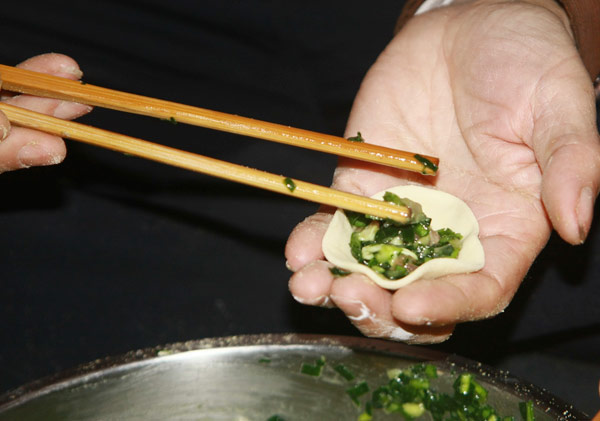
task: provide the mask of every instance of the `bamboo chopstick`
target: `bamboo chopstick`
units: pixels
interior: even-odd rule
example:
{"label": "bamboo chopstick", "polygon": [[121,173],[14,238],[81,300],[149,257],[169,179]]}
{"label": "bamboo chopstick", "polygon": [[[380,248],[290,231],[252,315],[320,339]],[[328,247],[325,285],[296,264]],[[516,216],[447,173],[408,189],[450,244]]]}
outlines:
{"label": "bamboo chopstick", "polygon": [[344,192],[314,184],[297,180],[292,180],[286,177],[192,153],[74,122],[59,119],[0,102],[0,108],[13,124],[39,130],[69,139],[75,140],[132,155],[228,180],[315,202],[358,212],[396,220],[400,222],[407,222],[411,216],[408,208]]}
{"label": "bamboo chopstick", "polygon": [[2,81],[2,89],[14,92],[61,99],[179,122],[262,139],[319,151],[431,175],[436,173],[439,162],[437,158],[360,142],[352,142],[340,137],[304,130],[177,103],[118,91],[91,85],[76,81],[8,66],[0,64],[0,74]]}

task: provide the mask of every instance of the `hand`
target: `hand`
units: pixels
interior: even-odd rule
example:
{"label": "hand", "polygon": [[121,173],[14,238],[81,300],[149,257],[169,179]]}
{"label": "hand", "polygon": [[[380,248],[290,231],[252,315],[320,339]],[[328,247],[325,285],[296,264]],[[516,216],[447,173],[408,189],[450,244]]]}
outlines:
{"label": "hand", "polygon": [[339,307],[364,335],[414,342],[437,342],[447,339],[456,323],[491,317],[507,306],[536,256],[546,244],[553,227],[570,244],[583,243],[590,226],[600,178],[600,154],[592,83],[576,51],[566,15],[552,0],[510,2],[487,0],[446,7],[413,18],[392,41],[368,73],[355,100],[345,135],[355,135],[359,130],[368,142],[440,157],[441,163],[437,177],[429,177],[342,159],[332,181],[335,188],[367,196],[395,185],[410,183],[429,185],[460,197],[471,207],[480,224],[480,236],[486,255],[486,265],[480,272],[415,282],[393,293],[377,287],[360,274],[333,279],[323,258],[320,242],[331,215],[327,209],[301,222],[291,234],[285,251],[289,268],[295,272],[290,281],[291,294],[302,304]]}
{"label": "hand", "polygon": [[[66,148],[63,140],[59,137],[33,130],[19,127],[11,127],[5,115],[0,111],[0,173],[7,171],[36,166],[56,164],[62,162],[66,155]],[[92,110],[90,106],[63,101],[24,95],[11,96],[8,92],[2,91],[1,101],[14,105],[50,115],[63,119],[74,119]],[[22,63],[18,67],[76,80],[80,79],[82,74],[76,62],[66,56],[57,54],[46,54],[31,58]]]}
{"label": "hand", "polygon": [[[592,420],[593,421],[600,421],[600,410],[594,417]],[[600,383],[599,385],[599,394],[600,392]]]}

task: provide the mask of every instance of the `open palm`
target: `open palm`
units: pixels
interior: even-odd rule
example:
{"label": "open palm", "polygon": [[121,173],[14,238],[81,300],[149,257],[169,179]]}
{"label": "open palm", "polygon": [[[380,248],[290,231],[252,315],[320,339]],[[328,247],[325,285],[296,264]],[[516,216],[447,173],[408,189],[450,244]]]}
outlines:
{"label": "open palm", "polygon": [[368,142],[440,157],[441,166],[435,178],[347,160],[341,161],[334,177],[334,187],[366,196],[398,184],[419,183],[459,196],[470,206],[480,223],[480,236],[486,255],[486,266],[477,273],[416,282],[393,293],[377,287],[359,274],[333,279],[320,251],[320,241],[330,216],[326,211],[312,216],[298,226],[289,238],[286,254],[290,268],[295,271],[289,286],[296,299],[307,304],[339,307],[365,335],[417,342],[431,342],[446,339],[456,323],[495,315],[508,304],[534,259],[544,246],[553,226],[567,242],[577,244],[584,240],[590,225],[600,177],[600,158],[592,85],[575,49],[563,11],[522,2],[509,3],[488,1],[440,9],[415,18],[397,35],[370,70],[356,98],[345,135],[361,133]]}

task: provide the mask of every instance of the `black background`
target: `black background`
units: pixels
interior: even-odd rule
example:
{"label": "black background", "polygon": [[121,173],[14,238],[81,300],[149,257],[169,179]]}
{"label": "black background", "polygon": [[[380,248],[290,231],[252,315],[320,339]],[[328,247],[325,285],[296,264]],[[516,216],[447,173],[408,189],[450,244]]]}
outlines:
{"label": "black background", "polygon": [[[100,357],[140,348],[193,339],[251,333],[298,332],[360,335],[338,311],[300,306],[289,296],[283,248],[293,226],[316,209],[316,205],[69,141],[67,159],[62,165],[3,174],[0,180],[0,392]],[[367,4],[362,1],[204,1],[11,2],[3,7],[0,23],[0,63],[13,65],[33,55],[53,51],[76,57],[89,83],[341,136],[353,98],[364,74],[391,37],[402,2],[393,0]],[[450,341],[433,347],[469,357],[513,373],[546,388],[590,414],[600,407],[596,386],[600,375],[600,325],[599,238],[596,226],[586,246],[571,247],[554,238],[537,261],[509,309],[492,320],[459,326]],[[253,139],[104,110],[96,110],[82,122],[229,161],[325,185],[330,184],[335,157]]]}

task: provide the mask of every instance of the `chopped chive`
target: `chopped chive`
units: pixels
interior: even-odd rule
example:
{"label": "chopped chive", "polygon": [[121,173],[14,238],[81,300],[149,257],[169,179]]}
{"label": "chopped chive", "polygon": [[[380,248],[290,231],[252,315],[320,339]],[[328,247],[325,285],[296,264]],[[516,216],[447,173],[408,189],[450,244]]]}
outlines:
{"label": "chopped chive", "polygon": [[416,154],[414,156],[424,167],[424,171],[423,169],[422,173],[425,174],[425,168],[429,168],[430,169],[435,173],[437,172],[438,168],[438,166],[433,163],[428,159],[420,155]]}
{"label": "chopped chive", "polygon": [[167,119],[160,119],[163,121],[170,122],[170,123],[175,125],[179,123],[178,122],[174,117],[171,117]]}
{"label": "chopped chive", "polygon": [[348,141],[355,142],[359,142],[361,143],[365,141],[363,137],[362,136],[361,132],[357,132],[357,135],[352,137],[347,138]]}
{"label": "chopped chive", "polygon": [[332,275],[336,277],[342,277],[347,276],[352,273],[349,271],[347,271],[337,267],[333,267],[329,269],[329,270]]}
{"label": "chopped chive", "polygon": [[317,377],[321,375],[322,367],[305,363],[303,363],[301,369],[301,373],[304,374]]}
{"label": "chopped chive", "polygon": [[371,421],[372,419],[372,415],[367,413],[368,412],[362,412],[364,413],[360,414],[357,420],[358,421]]}
{"label": "chopped chive", "polygon": [[266,358],[263,358],[259,359],[259,363],[263,364],[267,364],[271,363],[271,359],[264,357]]}
{"label": "chopped chive", "polygon": [[346,390],[346,392],[348,395],[357,406],[360,406],[360,403],[359,398],[363,395],[368,393],[369,391],[369,387],[366,381],[363,381]]}
{"label": "chopped chive", "polygon": [[520,402],[519,404],[519,408],[524,421],[534,421],[535,419],[533,402],[530,400],[531,401],[524,402]]}
{"label": "chopped chive", "polygon": [[352,381],[355,377],[353,373],[344,365],[343,364],[339,364],[334,367],[334,370],[348,381]]}
{"label": "chopped chive", "polygon": [[358,417],[357,421],[372,421],[373,417],[373,406],[371,401],[367,401],[365,404],[365,408],[363,412]]}
{"label": "chopped chive", "polygon": [[[389,382],[374,389],[371,396],[363,397],[372,391],[366,381],[361,381],[346,389],[346,393],[358,409],[356,421],[372,421],[375,411],[381,411],[385,414],[399,413],[406,420],[416,420],[429,411],[433,420],[475,420],[498,421],[515,421],[516,417],[499,415],[493,407],[486,403],[487,391],[475,378],[472,373],[462,373],[454,380],[454,394],[439,392],[431,387],[429,380],[438,377],[437,368],[432,364],[418,364],[405,369],[391,369],[387,371]],[[326,364],[325,356],[321,356],[312,364],[302,364],[302,373],[318,377]],[[523,421],[535,421],[533,401],[519,403],[519,407]],[[350,382],[355,376],[342,363],[331,367]],[[265,421],[286,421],[281,415],[273,415]],[[261,361],[270,362],[270,358],[261,358]],[[451,375],[456,375],[455,370],[451,369]]]}
{"label": "chopped chive", "polygon": [[397,379],[400,375],[402,372],[402,370],[397,368],[393,369],[390,369],[386,372],[388,379],[392,380],[393,379]]}
{"label": "chopped chive", "polygon": [[288,177],[286,177],[283,182],[290,192],[294,192],[295,188],[296,190],[296,185],[292,179]]}
{"label": "chopped chive", "polygon": [[321,373],[326,361],[324,356],[322,356],[313,364],[303,363],[301,367],[301,373],[304,374],[317,377],[321,375]]}
{"label": "chopped chive", "polygon": [[433,379],[433,378],[437,378],[437,367],[431,364],[427,364],[426,366],[425,364],[424,372],[428,378]]}

